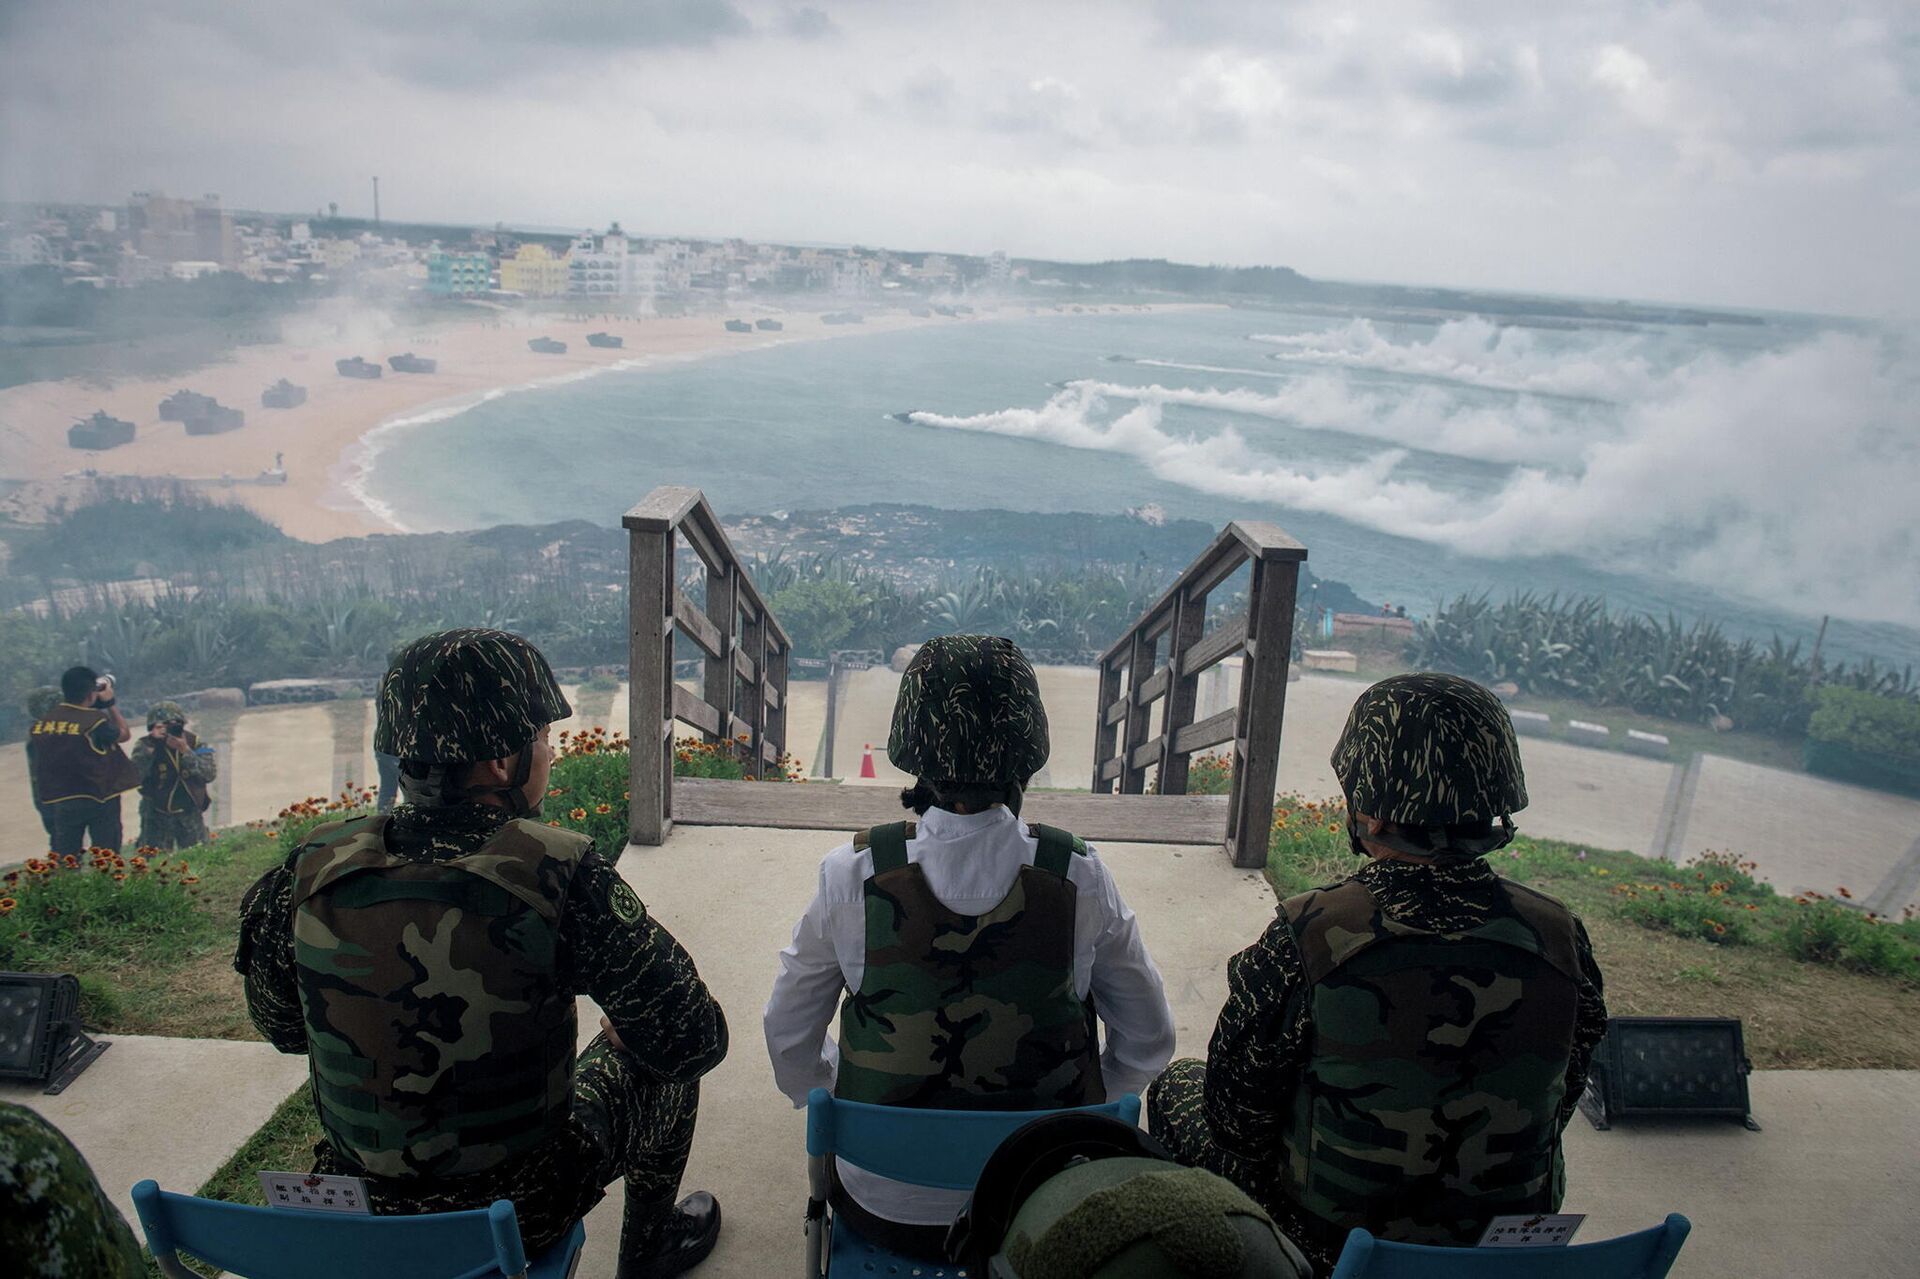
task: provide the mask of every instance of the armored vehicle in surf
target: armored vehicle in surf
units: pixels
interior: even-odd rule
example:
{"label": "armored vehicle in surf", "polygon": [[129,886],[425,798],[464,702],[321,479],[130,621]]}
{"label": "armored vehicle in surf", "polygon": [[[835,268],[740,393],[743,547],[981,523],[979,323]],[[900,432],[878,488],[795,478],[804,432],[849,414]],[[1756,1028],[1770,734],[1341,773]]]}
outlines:
{"label": "armored vehicle in surf", "polygon": [[383,371],[379,365],[366,361],[362,357],[357,356],[346,359],[337,360],[335,364],[337,372],[344,377],[364,379],[379,379],[382,375]]}
{"label": "armored vehicle in surf", "polygon": [[419,357],[409,352],[401,355],[390,357],[387,364],[396,372],[429,374],[435,372],[438,362],[432,358]]}
{"label": "armored vehicle in surf", "polygon": [[564,354],[568,348],[566,343],[546,336],[542,336],[531,340],[527,343],[529,350],[535,353],[550,354]]}
{"label": "armored vehicle in surf", "polygon": [[82,449],[99,450],[111,449],[132,441],[136,430],[134,422],[112,417],[103,411],[97,410],[94,414],[68,427],[68,439],[71,447]]}
{"label": "armored vehicle in surf", "polygon": [[586,340],[589,346],[600,348],[608,348],[617,349],[623,347],[624,339],[620,336],[602,332],[588,334]]}
{"label": "armored vehicle in surf", "polygon": [[262,407],[282,409],[291,409],[304,403],[307,398],[307,389],[293,384],[283,377],[261,394]]}

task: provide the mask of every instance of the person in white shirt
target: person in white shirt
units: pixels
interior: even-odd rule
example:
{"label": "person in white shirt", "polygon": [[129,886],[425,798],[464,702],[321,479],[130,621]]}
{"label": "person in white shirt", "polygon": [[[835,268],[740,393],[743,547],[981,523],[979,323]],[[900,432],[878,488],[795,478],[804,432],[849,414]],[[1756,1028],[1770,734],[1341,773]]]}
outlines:
{"label": "person in white shirt", "polygon": [[[1048,758],[1047,721],[1032,668],[1011,640],[985,636],[946,636],[924,644],[904,675],[888,747],[889,759],[919,780],[901,798],[919,819],[864,831],[823,860],[817,892],[783,953],[763,1022],[776,1085],[799,1107],[815,1086],[848,1100],[944,1109],[1038,1110],[1091,1104],[1143,1088],[1170,1060],[1176,1034],[1162,981],[1141,939],[1136,919],[1093,849],[1065,831],[1023,823],[1018,816],[1026,783]],[[895,1250],[937,1259],[946,1227],[964,1204],[966,1193],[910,1186],[848,1166],[836,1170],[834,1204],[864,1236]],[[838,1038],[828,1035],[838,1011]]]}

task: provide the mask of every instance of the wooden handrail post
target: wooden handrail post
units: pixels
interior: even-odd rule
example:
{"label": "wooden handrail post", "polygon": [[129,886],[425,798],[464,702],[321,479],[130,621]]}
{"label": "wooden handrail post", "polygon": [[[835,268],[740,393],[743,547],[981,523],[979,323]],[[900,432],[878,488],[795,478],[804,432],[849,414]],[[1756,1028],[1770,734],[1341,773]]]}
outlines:
{"label": "wooden handrail post", "polygon": [[1096,706],[1095,755],[1090,789],[1097,793],[1109,793],[1112,784],[1102,776],[1104,762],[1114,757],[1118,726],[1108,719],[1108,710],[1121,694],[1121,672],[1116,664],[1103,657],[1099,666],[1099,679]]}
{"label": "wooden handrail post", "polygon": [[1299,567],[1299,560],[1258,558],[1253,561],[1246,663],[1243,668],[1239,722],[1226,840],[1227,851],[1236,867],[1258,868],[1266,865],[1282,736]]}
{"label": "wooden handrail post", "polygon": [[1127,688],[1128,709],[1124,722],[1124,736],[1121,744],[1122,762],[1119,791],[1124,794],[1144,793],[1146,772],[1145,767],[1134,767],[1132,753],[1147,741],[1152,706],[1140,698],[1141,688],[1152,675],[1157,644],[1136,630],[1133,637],[1129,657]]}
{"label": "wooden handrail post", "polygon": [[623,522],[629,531],[629,838],[632,843],[651,846],[662,844],[672,829],[673,638],[674,534],[671,528],[660,530],[637,526],[631,513]]}
{"label": "wooden handrail post", "polygon": [[737,575],[732,565],[706,565],[705,613],[720,634],[719,655],[707,655],[704,667],[703,695],[706,702],[720,711],[720,737],[730,737],[729,720],[737,705],[734,657],[738,640],[739,613]]}
{"label": "wooden handrail post", "polygon": [[764,776],[763,737],[766,722],[766,707],[768,631],[764,609],[758,609],[743,629],[739,647],[753,664],[753,679],[745,690],[744,719],[748,725],[747,776],[758,780]]}
{"label": "wooden handrail post", "polygon": [[1185,794],[1188,783],[1190,752],[1175,751],[1175,740],[1178,733],[1193,722],[1197,698],[1198,672],[1183,673],[1182,669],[1189,650],[1202,636],[1206,616],[1206,596],[1194,596],[1184,588],[1177,597],[1174,621],[1169,633],[1168,666],[1170,681],[1162,718],[1163,742],[1156,785],[1157,792],[1164,795]]}

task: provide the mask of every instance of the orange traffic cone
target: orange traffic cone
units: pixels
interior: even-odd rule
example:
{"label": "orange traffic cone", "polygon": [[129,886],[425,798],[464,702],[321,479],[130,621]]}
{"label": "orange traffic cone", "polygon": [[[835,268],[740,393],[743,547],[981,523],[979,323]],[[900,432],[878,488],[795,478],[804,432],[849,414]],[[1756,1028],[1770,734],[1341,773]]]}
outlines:
{"label": "orange traffic cone", "polygon": [[859,777],[863,779],[877,779],[871,744],[867,743],[864,747],[863,757],[860,768]]}

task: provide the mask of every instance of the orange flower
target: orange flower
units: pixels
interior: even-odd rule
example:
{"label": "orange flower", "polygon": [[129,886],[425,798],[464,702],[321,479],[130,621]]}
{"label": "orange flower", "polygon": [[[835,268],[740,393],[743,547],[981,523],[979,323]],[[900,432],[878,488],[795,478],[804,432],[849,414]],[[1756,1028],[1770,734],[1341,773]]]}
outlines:
{"label": "orange flower", "polygon": [[584,821],[587,816],[587,811],[582,807],[576,807],[571,809],[568,815],[570,819],[577,822]]}
{"label": "orange flower", "polygon": [[147,859],[143,856],[136,854],[130,861],[130,865],[136,870],[144,870],[147,865]]}
{"label": "orange flower", "polygon": [[117,882],[123,882],[127,877],[124,872],[117,872],[112,875],[113,880]]}
{"label": "orange flower", "polygon": [[14,897],[9,896],[5,897],[0,897],[0,915],[4,915],[12,913],[18,905],[17,901]]}
{"label": "orange flower", "polygon": [[607,803],[598,803],[595,808],[596,814],[605,815],[612,813],[611,805]]}
{"label": "orange flower", "polygon": [[1724,935],[1727,931],[1725,924],[1714,923],[1713,930],[1716,935]]}
{"label": "orange flower", "polygon": [[61,860],[64,867],[68,869],[77,869],[79,864],[78,859],[75,855],[65,855]]}
{"label": "orange flower", "polygon": [[563,788],[550,788],[547,793],[548,797],[559,797],[566,793]]}
{"label": "orange flower", "polygon": [[25,868],[29,874],[45,874],[49,868],[48,863],[40,859],[29,858],[24,862]]}
{"label": "orange flower", "polygon": [[269,830],[264,833],[267,839],[278,839],[278,830]]}
{"label": "orange flower", "polygon": [[181,879],[181,884],[195,884],[199,882],[199,877],[192,875],[183,875]]}
{"label": "orange flower", "polygon": [[557,820],[549,819],[546,824],[552,827],[558,827],[562,824]]}
{"label": "orange flower", "polygon": [[1339,828],[1338,823],[1329,823],[1326,829],[1330,832],[1338,832]]}

